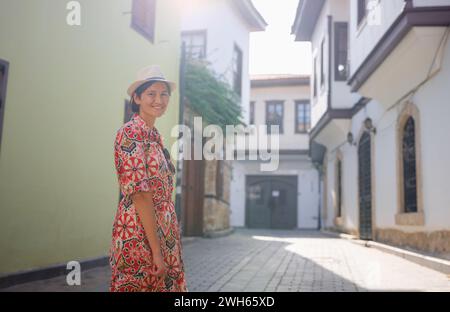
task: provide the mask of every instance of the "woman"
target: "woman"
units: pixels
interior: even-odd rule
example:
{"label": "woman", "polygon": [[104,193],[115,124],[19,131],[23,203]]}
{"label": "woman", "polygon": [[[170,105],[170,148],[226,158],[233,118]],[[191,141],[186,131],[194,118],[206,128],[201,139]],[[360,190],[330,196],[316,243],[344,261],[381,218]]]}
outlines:
{"label": "woman", "polygon": [[115,164],[122,195],[114,222],[110,255],[110,262],[112,273],[110,291],[187,291],[182,254],[180,230],[172,199],[174,167],[167,149],[163,146],[163,140],[154,124],[156,119],[162,116],[166,111],[171,93],[176,87],[175,83],[166,80],[158,66],[150,66],[140,71],[138,78],[128,89],[133,109],[137,113],[118,130],[115,142]]}

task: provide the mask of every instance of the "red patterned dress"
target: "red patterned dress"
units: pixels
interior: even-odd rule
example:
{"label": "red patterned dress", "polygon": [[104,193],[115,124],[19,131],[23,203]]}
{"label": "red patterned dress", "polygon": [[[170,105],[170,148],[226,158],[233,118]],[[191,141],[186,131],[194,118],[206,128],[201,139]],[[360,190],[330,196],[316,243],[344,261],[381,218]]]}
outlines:
{"label": "red patterned dress", "polygon": [[[148,127],[145,122],[139,115],[135,114],[130,121],[125,124],[118,130],[115,142],[115,165],[122,195],[114,221],[109,259],[112,271],[110,291],[156,291],[164,292],[173,291],[177,292],[188,291],[185,280],[180,231],[172,199],[173,183],[173,177],[163,152],[163,140],[157,129]],[[158,234],[162,253],[166,266],[166,274],[160,278],[151,274],[153,263],[152,252],[143,226],[131,199],[131,195],[140,191],[144,192],[153,190],[153,200],[156,216]]]}

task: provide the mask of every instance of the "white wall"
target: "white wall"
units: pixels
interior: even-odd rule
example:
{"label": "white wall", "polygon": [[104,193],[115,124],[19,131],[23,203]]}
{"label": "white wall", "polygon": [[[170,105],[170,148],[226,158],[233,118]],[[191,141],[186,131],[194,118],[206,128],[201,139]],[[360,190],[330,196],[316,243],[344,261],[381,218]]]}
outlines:
{"label": "white wall", "polygon": [[266,125],[266,101],[275,100],[284,100],[284,115],[283,126],[284,130],[283,134],[280,134],[280,149],[301,149],[305,150],[309,149],[309,138],[308,134],[303,134],[295,133],[295,121],[296,115],[295,104],[295,100],[309,100],[309,86],[288,86],[284,87],[276,87],[252,88],[251,93],[251,101],[255,101],[255,125]]}
{"label": "white wall", "polygon": [[380,39],[398,16],[399,16],[403,9],[405,2],[404,0],[390,0],[388,1],[380,1],[381,23],[380,25],[367,25],[367,22],[362,22],[358,28],[357,21],[357,1],[350,1],[350,26],[349,30],[350,38],[350,51],[351,55],[350,62],[350,77],[355,72]]}
{"label": "white wall", "polygon": [[[331,46],[333,53],[331,59],[331,79],[332,83],[331,100],[331,104],[332,108],[339,109],[351,108],[355,104],[358,99],[358,96],[350,92],[350,88],[347,84],[347,81],[336,81],[334,72],[335,60],[334,49],[335,45],[334,36],[334,22],[347,22],[349,27],[348,32],[348,36],[350,36],[350,7],[349,0],[335,0],[330,3],[330,11],[334,13],[332,13],[332,41]],[[348,50],[348,59],[350,59],[350,50]]]}
{"label": "white wall", "polygon": [[[450,192],[448,192],[448,178],[450,174],[450,166],[448,162],[450,158],[450,146],[446,143],[450,134],[450,125],[447,120],[450,115],[450,107],[445,99],[450,98],[450,89],[448,83],[450,76],[450,41],[448,41],[442,69],[431,81],[423,86],[416,94],[413,100],[418,108],[420,117],[420,133],[421,145],[422,169],[422,185],[423,203],[425,218],[425,226],[404,226],[395,224],[395,216],[398,210],[398,198],[399,194],[397,168],[397,152],[398,148],[396,138],[397,120],[402,108],[401,104],[388,111],[376,101],[372,101],[353,117],[351,130],[357,141],[361,132],[363,121],[368,117],[372,118],[374,124],[377,129],[376,135],[372,135],[373,144],[373,188],[375,217],[374,226],[378,228],[387,228],[398,229],[406,232],[419,231],[436,231],[450,228]],[[357,147],[344,144],[340,146],[343,157],[343,214],[345,227],[349,229],[358,229],[358,164]],[[328,217],[327,224],[332,226],[333,210],[332,194],[335,190],[334,177],[336,150],[328,152]]]}
{"label": "white wall", "polygon": [[227,0],[192,0],[183,2],[181,26],[181,31],[198,30],[207,30],[207,58],[218,75],[223,75],[232,86],[232,59],[235,43],[242,50],[243,56],[242,88],[241,105],[245,111],[243,120],[248,120],[248,106],[250,94],[249,69],[249,30],[239,11]]}
{"label": "white wall", "polygon": [[450,90],[449,86],[450,74],[450,40],[448,40],[446,46],[445,55],[441,71],[428,83],[423,86],[415,95],[414,100],[420,112],[422,156],[423,195],[425,214],[425,221],[427,230],[450,229],[450,196],[448,179],[450,176],[450,145],[448,144],[450,135],[450,125],[449,121],[450,111],[450,106],[448,102],[450,98]]}
{"label": "white wall", "polygon": [[[349,0],[336,0],[326,2],[320,14],[312,36],[312,52],[313,62],[315,57],[317,62],[316,73],[318,90],[316,99],[314,99],[313,92],[313,75],[311,79],[312,117],[312,125],[314,126],[320,119],[327,109],[329,84],[329,76],[331,73],[331,107],[339,109],[350,108],[354,105],[356,97],[350,93],[350,88],[345,81],[336,81],[334,73],[334,22],[346,22],[350,23]],[[321,62],[320,58],[321,54],[321,46],[322,40],[325,40],[323,66],[324,64],[325,81],[323,86],[320,85]],[[328,37],[328,18],[331,14],[331,38]],[[329,51],[331,48],[331,64],[329,64]],[[349,37],[350,35],[350,25],[349,26]],[[312,67],[314,71],[314,63]]]}
{"label": "white wall", "polygon": [[[450,146],[447,142],[450,134],[450,124],[448,120],[450,109],[448,102],[450,95],[449,81],[450,77],[450,39],[446,45],[441,71],[418,90],[412,100],[419,110],[420,122],[420,131],[416,128],[416,134],[420,137],[421,149],[417,151],[421,157],[422,190],[425,226],[411,226],[397,225],[394,220],[398,210],[398,198],[399,194],[397,162],[398,151],[397,132],[397,120],[404,106],[398,105],[386,110],[395,103],[381,103],[372,100],[351,119],[351,130],[357,143],[361,134],[364,120],[368,117],[372,119],[377,131],[372,137],[372,167],[373,207],[375,218],[373,222],[374,227],[383,229],[397,229],[405,232],[449,230],[450,226],[450,193],[448,189],[448,178],[450,174]],[[343,183],[342,194],[342,212],[345,229],[358,230],[359,223],[358,174],[358,147],[336,140],[327,146],[327,219],[323,221],[325,226],[332,226],[335,215],[333,202],[335,191],[335,172],[336,156],[338,149],[342,154]],[[382,25],[378,26],[362,25],[358,31],[356,27],[356,1],[351,1],[350,44],[351,72],[353,73],[370,52],[381,37],[401,12],[404,0],[393,0],[391,1],[382,1]],[[414,5],[450,5],[449,1],[421,1],[415,0]],[[335,95],[341,100],[342,95]]]}
{"label": "white wall", "polygon": [[273,172],[260,172],[260,163],[256,161],[233,161],[233,172],[230,197],[230,202],[231,212],[230,221],[232,226],[245,226],[245,201],[246,197],[245,188],[245,175],[298,175],[298,194],[297,226],[300,228],[305,228],[313,229],[317,228],[318,220],[319,195],[318,190],[318,173],[309,160],[305,158],[304,160],[280,160],[280,165],[278,170]]}

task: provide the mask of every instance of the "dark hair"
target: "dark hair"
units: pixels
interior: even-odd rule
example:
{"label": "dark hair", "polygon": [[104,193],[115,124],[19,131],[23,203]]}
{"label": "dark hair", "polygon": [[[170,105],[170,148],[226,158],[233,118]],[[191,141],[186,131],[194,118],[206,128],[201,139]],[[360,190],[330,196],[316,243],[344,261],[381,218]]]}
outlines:
{"label": "dark hair", "polygon": [[[161,81],[152,80],[147,82],[146,82],[141,85],[135,90],[135,94],[140,98],[143,92],[152,85],[157,82],[161,82]],[[140,105],[137,105],[134,101],[134,97],[132,94],[131,98],[130,103],[131,101],[131,108],[134,113],[139,113],[139,111]],[[169,95],[171,95],[171,89],[169,84],[165,82],[163,82],[166,85]]]}

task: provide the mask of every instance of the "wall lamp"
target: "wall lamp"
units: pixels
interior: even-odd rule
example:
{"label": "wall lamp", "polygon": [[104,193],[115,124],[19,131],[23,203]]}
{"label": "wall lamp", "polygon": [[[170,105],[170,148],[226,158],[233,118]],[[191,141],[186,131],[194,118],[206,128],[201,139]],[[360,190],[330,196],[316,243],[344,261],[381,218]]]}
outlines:
{"label": "wall lamp", "polygon": [[351,146],[355,146],[357,145],[355,141],[354,142],[354,137],[352,132],[348,132],[347,137],[347,141]]}
{"label": "wall lamp", "polygon": [[376,129],[373,125],[372,119],[370,118],[366,118],[364,121],[364,126],[366,129],[366,130],[375,134],[376,134]]}

